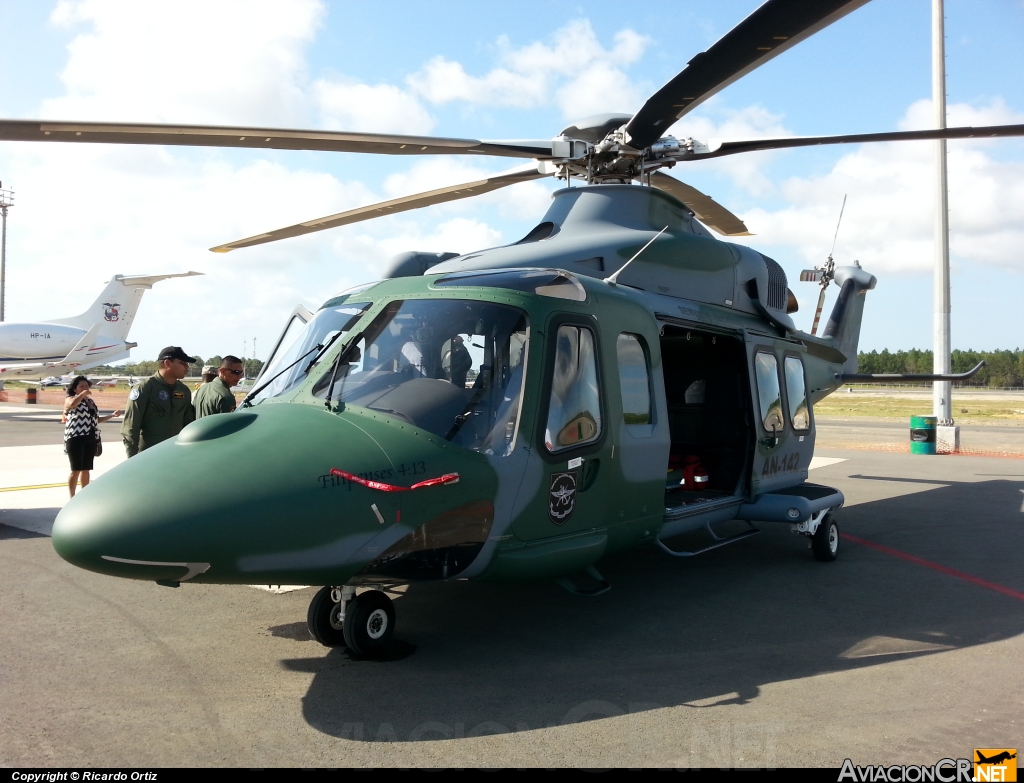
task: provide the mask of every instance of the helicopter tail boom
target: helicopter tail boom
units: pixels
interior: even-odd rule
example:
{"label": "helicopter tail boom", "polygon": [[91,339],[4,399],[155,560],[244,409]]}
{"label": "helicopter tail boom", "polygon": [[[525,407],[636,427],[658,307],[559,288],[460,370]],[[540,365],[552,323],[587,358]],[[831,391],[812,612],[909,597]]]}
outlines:
{"label": "helicopter tail boom", "polygon": [[856,262],[854,266],[835,267],[834,280],[840,285],[840,292],[822,336],[833,343],[834,347],[847,357],[842,369],[844,375],[855,373],[857,368],[857,351],[865,301],[866,292],[873,289],[877,282],[875,277],[865,271]]}

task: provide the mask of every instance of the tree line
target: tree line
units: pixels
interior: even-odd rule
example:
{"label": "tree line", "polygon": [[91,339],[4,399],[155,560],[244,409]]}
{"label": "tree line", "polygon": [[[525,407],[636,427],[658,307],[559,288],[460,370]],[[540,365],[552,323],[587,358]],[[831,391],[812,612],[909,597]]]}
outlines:
{"label": "tree line", "polygon": [[[157,360],[145,360],[137,363],[130,362],[122,366],[104,365],[88,369],[88,375],[131,375],[144,377],[154,374],[158,368]],[[190,365],[189,377],[200,377],[204,365],[219,366],[223,357],[218,355],[205,359],[197,355],[195,364]],[[250,379],[256,378],[263,367],[264,361],[257,359],[243,359],[245,378]]]}
{"label": "tree line", "polygon": [[[983,360],[987,363],[974,377],[960,385],[1003,387],[1024,387],[1024,349],[991,351],[953,350],[951,354],[952,373],[966,372]],[[924,374],[933,372],[933,350],[915,350],[890,352],[886,349],[882,351],[860,352],[858,356],[858,373],[903,373]]]}

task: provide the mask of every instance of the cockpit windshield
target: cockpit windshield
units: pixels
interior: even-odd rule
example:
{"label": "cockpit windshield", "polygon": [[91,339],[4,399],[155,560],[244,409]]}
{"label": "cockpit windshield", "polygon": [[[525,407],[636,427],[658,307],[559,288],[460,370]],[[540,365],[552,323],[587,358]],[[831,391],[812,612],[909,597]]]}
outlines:
{"label": "cockpit windshield", "polygon": [[482,301],[429,299],[391,302],[356,338],[358,342],[340,355],[343,363],[325,370],[312,391],[317,397],[326,398],[329,387],[331,401],[378,410],[462,446],[491,455],[506,456],[513,449],[520,408],[528,338],[526,314],[517,308]]}
{"label": "cockpit windshield", "polygon": [[282,395],[295,388],[320,361],[325,347],[333,341],[343,338],[370,306],[368,302],[346,303],[323,308],[304,327],[287,332],[280,344],[280,348],[272,358],[270,364],[261,376],[261,383],[267,385],[249,400],[255,404],[269,398]]}

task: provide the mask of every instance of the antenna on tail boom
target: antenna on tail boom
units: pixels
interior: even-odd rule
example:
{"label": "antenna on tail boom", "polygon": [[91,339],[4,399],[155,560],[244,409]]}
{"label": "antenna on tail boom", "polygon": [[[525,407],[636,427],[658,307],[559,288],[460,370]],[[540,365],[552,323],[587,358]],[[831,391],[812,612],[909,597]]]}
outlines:
{"label": "antenna on tail boom", "polygon": [[815,335],[823,308],[826,290],[834,275],[835,264],[833,259],[833,255],[848,194],[844,194],[844,198],[842,204],[832,247],[824,265],[810,270],[803,270],[800,275],[800,281],[820,282],[821,288],[810,335]]}

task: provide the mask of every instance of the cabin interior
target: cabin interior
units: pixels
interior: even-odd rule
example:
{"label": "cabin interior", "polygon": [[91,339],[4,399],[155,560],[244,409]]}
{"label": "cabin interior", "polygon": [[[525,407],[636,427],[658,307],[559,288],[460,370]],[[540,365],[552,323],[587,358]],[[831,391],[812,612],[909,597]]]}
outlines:
{"label": "cabin interior", "polygon": [[671,447],[666,483],[666,506],[670,508],[731,496],[745,491],[742,482],[746,479],[755,439],[749,388],[749,376],[743,342],[739,338],[664,323],[660,340],[671,438]]}

